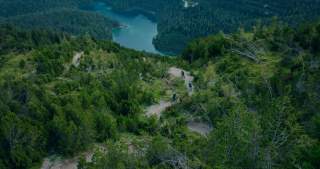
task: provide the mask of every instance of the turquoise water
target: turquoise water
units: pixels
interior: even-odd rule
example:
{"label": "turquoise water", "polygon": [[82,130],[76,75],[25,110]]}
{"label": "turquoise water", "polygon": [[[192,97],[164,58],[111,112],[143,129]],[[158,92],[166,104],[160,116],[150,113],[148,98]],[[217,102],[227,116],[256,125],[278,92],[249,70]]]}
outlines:
{"label": "turquoise water", "polygon": [[143,15],[138,15],[132,16],[116,13],[112,11],[111,7],[110,7],[103,3],[96,3],[94,6],[94,10],[102,14],[107,17],[116,21],[123,25],[122,28],[118,28],[113,30],[113,41],[114,41],[125,47],[135,49],[137,50],[150,52],[160,54],[160,52],[156,50],[152,42],[153,38],[157,35],[157,23],[152,21]]}

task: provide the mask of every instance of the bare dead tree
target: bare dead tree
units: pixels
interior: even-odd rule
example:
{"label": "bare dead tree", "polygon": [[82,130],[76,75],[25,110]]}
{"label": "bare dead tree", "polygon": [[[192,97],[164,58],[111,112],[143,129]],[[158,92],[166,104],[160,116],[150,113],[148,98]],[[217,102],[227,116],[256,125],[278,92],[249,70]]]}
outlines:
{"label": "bare dead tree", "polygon": [[232,38],[231,36],[225,35],[225,38],[228,39],[231,43],[231,48],[228,50],[232,53],[234,53],[238,55],[243,56],[258,63],[260,62],[260,55],[264,54],[265,52],[263,48],[264,47],[259,46],[259,41],[254,41],[243,38],[235,39],[237,38]]}

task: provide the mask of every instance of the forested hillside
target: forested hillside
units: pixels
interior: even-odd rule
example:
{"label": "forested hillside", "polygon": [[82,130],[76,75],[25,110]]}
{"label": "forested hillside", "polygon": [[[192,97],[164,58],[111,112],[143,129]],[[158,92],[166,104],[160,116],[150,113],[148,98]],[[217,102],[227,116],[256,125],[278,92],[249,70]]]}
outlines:
{"label": "forested hillside", "polygon": [[30,13],[33,13],[42,11],[46,11],[50,9],[59,8],[63,7],[66,8],[76,8],[80,6],[82,4],[86,2],[90,2],[90,0],[39,0],[14,0],[10,1],[4,0],[0,0],[0,2],[2,9],[0,12],[0,16],[7,17],[22,15]]}
{"label": "forested hillside", "polygon": [[[318,168],[320,156],[319,127],[320,85],[320,57],[319,53],[320,31],[320,23],[302,26],[298,31],[285,26],[274,23],[269,27],[256,26],[253,32],[240,31],[231,35],[219,34],[195,41],[189,45],[183,54],[183,58],[189,62],[190,69],[195,77],[196,92],[192,97],[182,96],[181,102],[164,112],[160,121],[159,132],[156,137],[139,139],[129,144],[122,140],[107,144],[110,149],[106,154],[96,154],[95,161],[87,163],[82,161],[80,168],[97,169],[107,165],[113,168],[202,168],[240,169],[261,168],[291,169],[295,168],[314,169]],[[199,137],[188,132],[190,128],[190,121],[212,123],[213,129],[208,137]]]}
{"label": "forested hillside", "polygon": [[[25,31],[11,26],[1,26],[0,36],[0,168],[11,169],[40,168],[43,159],[48,156],[58,155],[64,158],[73,157],[88,150],[93,150],[92,146],[98,144],[107,151],[97,150],[91,161],[80,157],[78,169],[93,169],[110,168],[114,169],[149,168],[169,169],[174,168],[232,169],[263,168],[288,169],[296,168],[317,169],[319,165],[320,153],[320,116],[318,111],[320,107],[320,48],[320,23],[314,23],[294,29],[275,22],[268,27],[256,25],[251,33],[242,29],[229,35],[221,33],[194,41],[184,50],[182,57],[174,58],[164,57],[122,48],[112,42],[97,40],[89,36],[75,37],[65,34],[42,30]],[[149,116],[145,114],[147,108],[162,101],[169,101],[170,105],[157,116]],[[192,88],[192,93],[186,91],[185,86]],[[187,69],[190,74],[176,67]]]}
{"label": "forested hillside", "polygon": [[231,0],[227,1],[215,0],[152,0],[79,0],[13,0],[0,0],[0,22],[13,23],[29,29],[38,28],[44,28],[71,33],[74,35],[81,35],[87,33],[96,38],[103,39],[111,39],[111,30],[119,25],[99,14],[82,10],[87,8],[93,2],[105,2],[112,6],[115,11],[123,13],[141,13],[158,22],[158,35],[154,38],[153,42],[156,48],[164,53],[181,53],[188,43],[194,39],[207,36],[220,31],[227,33],[235,32],[239,27],[249,29],[258,22],[265,24],[269,24],[274,17],[294,27],[299,23],[318,19],[320,8],[320,2],[316,0]]}
{"label": "forested hillside", "polygon": [[23,0],[0,0],[0,7],[1,5],[0,15],[3,19],[0,18],[0,23],[12,23],[20,26],[26,29],[37,29],[41,28],[50,29],[63,32],[67,32],[76,35],[83,35],[87,33],[92,36],[96,38],[105,39],[111,39],[111,34],[112,28],[116,27],[118,24],[103,16],[96,13],[80,10],[81,8],[93,0]]}
{"label": "forested hillside", "polygon": [[144,106],[157,101],[161,86],[157,79],[163,76],[166,65],[165,59],[121,48],[117,45],[107,41],[97,41],[87,36],[80,38],[73,38],[67,35],[44,31],[36,31],[28,32],[9,26],[1,26],[0,53],[0,155],[0,168],[16,168],[23,169],[39,165],[43,158],[50,153],[71,156],[86,149],[93,143],[108,140],[116,140],[121,132],[129,132],[136,134],[154,132],[155,121],[142,115]]}
{"label": "forested hillside", "polygon": [[14,24],[27,29],[46,29],[58,31],[71,33],[74,35],[85,35],[86,33],[96,38],[103,39],[112,39],[112,28],[117,26],[117,23],[104,17],[92,12],[88,12],[77,10],[64,8],[56,10],[50,10],[46,12],[27,14],[22,16],[12,17],[9,19],[7,23]]}
{"label": "forested hillside", "polygon": [[292,25],[310,20],[316,19],[319,14],[320,8],[320,2],[317,0],[261,0],[230,0],[226,1],[216,0],[192,0],[188,2],[195,2],[196,6],[190,6],[186,8],[182,0],[173,0],[169,1],[165,0],[156,0],[152,1],[146,0],[119,0],[115,1],[109,0],[105,0],[117,10],[122,11],[129,11],[135,9],[143,9],[149,11],[154,11],[159,24],[158,27],[159,35],[155,38],[154,43],[159,50],[180,53],[186,44],[195,38],[203,37],[213,33],[217,33],[221,31],[228,33],[236,31],[241,26],[248,29],[260,19],[263,23],[269,23],[273,17],[277,17],[281,20]]}

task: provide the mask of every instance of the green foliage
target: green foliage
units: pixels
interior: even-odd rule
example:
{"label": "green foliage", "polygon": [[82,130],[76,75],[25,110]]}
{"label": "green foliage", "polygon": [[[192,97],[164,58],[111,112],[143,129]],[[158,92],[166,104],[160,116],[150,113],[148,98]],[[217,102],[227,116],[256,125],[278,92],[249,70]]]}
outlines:
{"label": "green foliage", "polygon": [[95,129],[97,133],[97,140],[101,142],[109,138],[116,138],[117,136],[117,128],[116,123],[112,116],[110,114],[104,113],[99,113],[95,114]]}
{"label": "green foliage", "polygon": [[0,11],[0,16],[4,19],[0,19],[0,23],[8,23],[20,26],[25,29],[40,29],[53,30],[57,31],[70,33],[74,35],[81,36],[87,33],[96,38],[103,39],[111,39],[111,32],[113,27],[117,26],[117,23],[103,16],[96,13],[81,10],[82,6],[85,6],[92,2],[91,0],[68,0],[64,1],[58,0],[25,0],[16,0],[12,1],[0,0],[0,6],[4,9]]}
{"label": "green foliage", "polygon": [[27,32],[17,28],[18,27],[7,25],[0,25],[0,50],[1,48],[0,55],[2,55],[11,52],[22,52],[31,50],[32,48],[36,48],[41,46],[50,45],[56,43],[60,43],[63,39],[69,37],[66,35],[50,31],[40,30],[35,30]]}
{"label": "green foliage", "polygon": [[82,3],[86,2],[90,2],[91,1],[84,0],[80,0],[76,1],[72,0],[58,1],[60,0],[47,0],[43,1],[39,0],[19,0],[11,1],[1,0],[0,3],[4,10],[1,11],[0,16],[8,17],[9,16],[15,16],[22,15],[28,13],[33,13],[41,11],[45,11],[53,8],[66,7],[72,8],[78,6]]}
{"label": "green foliage", "polygon": [[[161,76],[161,70],[156,66],[163,65],[170,59],[148,56],[147,54],[122,48],[118,45],[108,41],[97,41],[88,36],[76,38],[67,36],[58,40],[54,39],[60,34],[42,33],[33,30],[35,38],[40,40],[34,40],[31,32],[8,27],[0,30],[4,37],[3,45],[10,46],[1,52],[1,57],[5,58],[0,72],[0,147],[1,164],[6,168],[30,168],[41,162],[42,158],[50,152],[64,156],[71,156],[83,151],[95,142],[104,142],[108,140],[117,140],[121,132],[130,132],[138,134],[146,133],[155,134],[158,129],[157,119],[149,119],[143,115],[143,107],[155,101],[155,96],[151,94],[149,90],[153,90],[153,77]],[[82,53],[79,66],[73,65],[73,59],[77,53]],[[159,65],[152,65],[155,61]],[[35,42],[43,42],[41,45]]]}
{"label": "green foliage", "polygon": [[158,22],[158,34],[154,41],[155,46],[162,51],[177,53],[181,53],[185,47],[195,38],[204,37],[214,33],[221,31],[228,33],[236,31],[241,25],[245,28],[249,28],[259,20],[263,23],[268,23],[272,22],[272,17],[276,17],[288,24],[292,25],[296,25],[302,22],[315,19],[319,16],[320,6],[319,2],[315,0],[304,1],[298,0],[231,0],[227,1],[215,0],[188,0],[188,2],[199,3],[194,7],[185,8],[183,0],[155,0],[151,1],[147,0],[103,0],[105,1],[113,6],[117,11],[124,12],[138,10],[153,14],[152,18],[156,18]]}
{"label": "green foliage", "polygon": [[95,13],[72,9],[58,9],[52,10],[42,13],[28,14],[20,16],[9,18],[6,22],[17,25],[24,28],[33,29],[44,29],[70,33],[71,34],[79,36],[85,35],[87,33],[93,37],[101,39],[111,39],[112,32],[112,28],[116,26],[116,22],[110,20],[101,15]]}
{"label": "green foliage", "polygon": [[[276,168],[317,168],[314,158],[318,157],[317,149],[319,140],[317,132],[318,121],[319,89],[315,84],[319,84],[318,72],[319,52],[312,46],[320,34],[317,30],[319,23],[310,24],[295,30],[276,23],[269,27],[255,26],[255,31],[250,33],[242,31],[229,35],[217,35],[196,41],[186,49],[183,58],[189,61],[194,69],[201,68],[197,70],[199,91],[191,102],[177,111],[187,112],[194,116],[199,116],[210,121],[215,127],[210,137],[206,154],[208,163],[214,168],[262,168],[266,166]],[[222,44],[218,51],[218,55],[209,58],[210,44]],[[310,147],[315,147],[312,151]],[[189,56],[198,56],[193,58]]]}
{"label": "green foliage", "polygon": [[[172,58],[165,58],[123,48],[108,41],[98,41],[87,36],[77,38],[65,36],[61,39],[53,33],[39,33],[42,37],[35,41],[31,33],[15,29],[0,29],[8,34],[4,38],[5,51],[1,51],[0,86],[0,168],[30,168],[39,163],[44,156],[53,153],[68,156],[77,155],[95,143],[107,142],[107,151],[96,152],[91,163],[81,159],[78,168],[88,169],[113,168],[150,168],[161,169],[184,168],[274,168],[284,169],[299,168],[316,169],[319,165],[319,78],[319,69],[320,57],[317,45],[320,34],[319,23],[314,23],[295,29],[275,23],[268,27],[257,25],[252,33],[241,29],[236,33],[228,35],[222,33],[203,39],[196,40],[187,47],[182,58],[189,61],[190,65],[183,65],[183,60]],[[166,73],[169,67],[182,65],[189,69],[194,77],[194,93],[191,97],[183,93],[178,102],[166,110],[159,119],[146,117],[144,113],[145,107],[165,98],[167,90],[185,91],[183,81],[178,79],[170,80]],[[198,122],[204,125],[208,124],[210,134],[206,136],[192,132],[189,122]],[[73,63],[80,53],[79,65]]]}
{"label": "green foliage", "polygon": [[259,155],[258,150],[259,143],[256,142],[259,136],[260,131],[259,126],[257,120],[254,115],[249,113],[240,106],[234,110],[228,114],[229,115],[216,125],[216,132],[213,132],[210,138],[209,143],[209,147],[207,148],[208,154],[208,162],[215,168],[259,168],[255,163],[259,161]]}
{"label": "green foliage", "polygon": [[225,54],[225,48],[227,48],[232,44],[229,40],[225,38],[223,33],[219,33],[219,34],[212,36],[210,36],[205,39],[196,40],[188,45],[188,47],[183,51],[182,56],[182,57],[190,62],[192,62],[201,58],[206,58],[206,59],[210,58],[214,58],[222,55]]}
{"label": "green foliage", "polygon": [[120,142],[107,144],[109,148],[107,154],[100,153],[96,153],[93,162],[81,162],[80,165],[83,169],[94,169],[106,167],[107,168],[112,168],[123,169],[136,168],[134,169],[145,168],[147,169],[152,168],[160,169],[183,168],[188,166],[189,162],[185,155],[174,149],[170,144],[167,139],[160,136],[155,136],[151,142],[144,142],[140,144],[132,140],[129,140],[130,143],[126,143]]}
{"label": "green foliage", "polygon": [[32,166],[32,162],[35,161],[41,160],[41,159],[45,153],[46,139],[45,134],[41,126],[35,124],[29,119],[21,117],[16,116],[13,112],[7,112],[1,116],[0,122],[1,126],[0,133],[0,140],[1,146],[0,157],[4,160],[2,165],[6,164],[7,167],[12,168],[29,168]]}

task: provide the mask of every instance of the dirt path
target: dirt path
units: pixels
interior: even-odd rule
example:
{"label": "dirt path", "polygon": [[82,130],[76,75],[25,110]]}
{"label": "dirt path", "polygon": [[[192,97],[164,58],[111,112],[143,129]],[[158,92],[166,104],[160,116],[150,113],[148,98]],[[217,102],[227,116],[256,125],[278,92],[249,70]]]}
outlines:
{"label": "dirt path", "polygon": [[105,152],[107,151],[105,146],[101,145],[95,145],[95,147],[94,149],[87,152],[85,152],[78,156],[73,158],[65,159],[60,158],[62,157],[53,156],[45,158],[40,169],[77,169],[78,162],[80,157],[83,156],[87,162],[91,162],[93,158],[94,152],[97,150],[101,152]]}
{"label": "dirt path", "polygon": [[45,159],[42,165],[41,169],[77,169],[77,167],[78,161],[75,159],[67,159],[63,160],[59,158],[55,159],[45,158]]}
{"label": "dirt path", "polygon": [[192,95],[194,91],[194,89],[193,82],[194,78],[190,73],[190,72],[184,70],[179,68],[173,67],[171,67],[168,71],[168,72],[171,76],[184,79],[186,88],[187,88],[189,96],[193,96]]}
{"label": "dirt path", "polygon": [[[191,96],[193,93],[193,84],[192,84],[194,77],[190,75],[190,72],[188,72],[182,69],[174,67],[170,67],[168,71],[169,75],[177,78],[181,78],[184,79],[186,87],[188,91],[189,96]],[[154,115],[160,118],[162,112],[166,110],[168,108],[175,104],[175,102],[169,101],[165,101],[161,100],[158,104],[152,105],[146,108],[146,115],[150,117],[150,116]]]}
{"label": "dirt path", "polygon": [[[78,157],[77,157],[70,159],[62,159],[59,157],[48,157],[46,158],[45,158],[43,163],[41,169],[77,169],[78,161]],[[85,155],[85,158],[87,162],[92,161],[93,153],[94,152],[92,152]]]}
{"label": "dirt path", "polygon": [[157,116],[159,119],[161,115],[161,111],[162,112],[167,109],[167,108],[172,106],[173,103],[172,102],[160,101],[160,103],[158,104],[153,105],[148,107],[146,110],[146,114],[148,117],[156,115],[154,116]]}
{"label": "dirt path", "polygon": [[74,56],[72,60],[72,65],[75,65],[73,66],[78,67],[80,64],[80,60],[82,56],[84,53],[82,52],[77,52]]}
{"label": "dirt path", "polygon": [[[191,96],[193,93],[193,84],[192,84],[194,77],[190,75],[190,72],[188,72],[182,69],[174,67],[170,67],[168,71],[169,75],[174,76],[172,77],[180,78],[184,79],[186,87],[188,91],[189,96]],[[160,117],[162,112],[166,110],[168,108],[175,104],[174,102],[170,101],[164,101],[162,100],[157,104],[149,106],[146,110],[146,115],[149,116],[155,115],[159,118]]]}
{"label": "dirt path", "polygon": [[[190,73],[190,72],[184,70],[176,67],[170,67],[168,71],[169,75],[174,77],[183,79],[185,83],[185,85],[188,91],[188,96],[192,96],[194,92],[194,88],[193,83],[194,78]],[[159,119],[160,117],[162,112],[166,110],[168,108],[175,104],[174,102],[166,101],[160,101],[159,103],[151,106],[146,109],[146,115],[149,116],[156,115]],[[200,134],[203,136],[207,136],[213,128],[208,124],[204,122],[198,122],[192,121],[187,123],[187,126],[189,130]]]}
{"label": "dirt path", "polygon": [[76,52],[73,57],[71,63],[69,63],[65,64],[65,69],[63,74],[67,74],[65,73],[69,72],[70,69],[72,65],[76,67],[79,67],[81,58],[84,54],[84,52]]}

